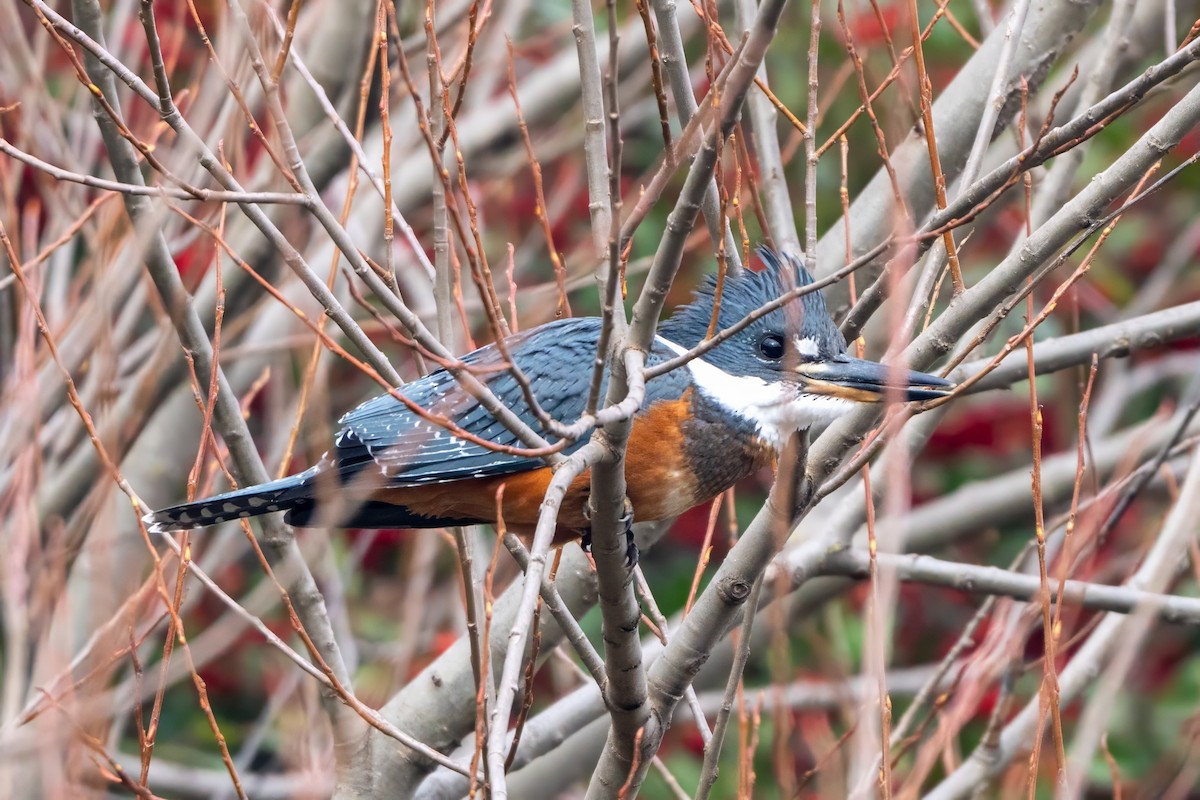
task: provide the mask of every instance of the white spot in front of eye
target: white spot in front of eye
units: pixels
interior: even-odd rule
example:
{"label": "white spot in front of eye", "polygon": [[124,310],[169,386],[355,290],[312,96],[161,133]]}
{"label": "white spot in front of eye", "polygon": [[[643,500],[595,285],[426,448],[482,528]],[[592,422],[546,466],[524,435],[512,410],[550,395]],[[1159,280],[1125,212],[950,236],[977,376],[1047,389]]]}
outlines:
{"label": "white spot in front of eye", "polygon": [[796,351],[803,356],[812,357],[817,357],[819,353],[817,343],[813,339],[805,337],[795,336],[793,341]]}

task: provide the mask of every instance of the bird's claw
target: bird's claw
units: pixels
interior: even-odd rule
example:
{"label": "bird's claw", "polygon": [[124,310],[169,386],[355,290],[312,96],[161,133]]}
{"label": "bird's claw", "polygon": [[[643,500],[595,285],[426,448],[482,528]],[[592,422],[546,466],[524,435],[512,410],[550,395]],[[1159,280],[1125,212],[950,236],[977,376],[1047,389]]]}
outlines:
{"label": "bird's claw", "polygon": [[631,569],[637,565],[640,553],[635,540],[635,536],[633,526],[633,511],[631,503],[626,499],[622,515],[620,521],[623,527],[626,543],[626,568]]}
{"label": "bird's claw", "polygon": [[[636,543],[633,527],[633,510],[631,502],[626,497],[619,522],[624,532],[626,543],[626,569],[632,569],[638,562],[640,553]],[[580,546],[584,553],[590,554],[592,550],[592,534],[590,528],[582,532]],[[584,509],[584,517],[590,520],[590,508],[585,504]]]}

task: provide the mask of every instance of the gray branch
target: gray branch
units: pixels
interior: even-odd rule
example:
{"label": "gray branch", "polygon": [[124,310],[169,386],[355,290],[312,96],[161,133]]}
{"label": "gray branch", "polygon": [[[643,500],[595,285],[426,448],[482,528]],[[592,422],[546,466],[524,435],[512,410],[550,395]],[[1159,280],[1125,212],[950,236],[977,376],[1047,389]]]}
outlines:
{"label": "gray branch", "polygon": [[[1190,542],[1196,538],[1196,520],[1200,515],[1200,458],[1193,454],[1177,503],[1172,508],[1156,540],[1142,563],[1125,585],[1129,591],[1141,594],[1162,592],[1170,584],[1182,565]],[[925,796],[937,800],[968,797],[1028,748],[1033,739],[1042,735],[1046,718],[1040,711],[1040,699],[1036,695],[1004,729],[995,748],[980,748]],[[1108,614],[1100,623],[1058,675],[1059,692],[1058,701],[1064,706],[1092,686],[1107,662],[1113,657],[1133,619],[1116,614]],[[1149,597],[1145,602],[1148,607],[1159,610],[1163,601]]]}
{"label": "gray branch", "polygon": [[[947,561],[920,554],[899,555],[879,553],[876,560],[882,569],[894,569],[901,581],[951,588],[977,595],[992,595],[1030,601],[1040,597],[1041,587],[1038,576],[998,568]],[[1128,615],[1141,607],[1151,608],[1162,621],[1187,625],[1200,625],[1200,599],[1141,590],[1134,586],[1108,586],[1085,581],[1067,580],[1060,591],[1058,580],[1051,578],[1048,585],[1055,600],[1061,597],[1067,605]],[[869,577],[870,557],[865,549],[853,548],[831,554],[821,563],[820,574],[851,577],[861,580]]]}
{"label": "gray branch", "polygon": [[[932,109],[939,153],[947,183],[954,181],[964,165],[989,98],[979,87],[988,85],[1004,50],[1004,30],[997,27],[939,96]],[[1099,4],[1098,0],[1075,2],[1058,0],[1031,8],[1008,74],[1027,77],[1031,91],[1040,85],[1064,49],[1087,22]],[[851,205],[850,212],[853,257],[867,251],[890,236],[897,216],[888,175],[881,169]],[[934,206],[934,193],[925,144],[919,132],[912,133],[890,156],[904,193],[905,202],[917,221],[924,218]],[[845,220],[838,221],[819,241],[817,262],[822,275],[836,269],[845,262]],[[1009,81],[1004,109],[997,119],[997,126],[1006,124],[1019,107],[1020,81]],[[848,301],[847,288],[832,286],[827,295],[831,308],[843,307]],[[864,275],[868,279],[878,271],[878,266]]]}

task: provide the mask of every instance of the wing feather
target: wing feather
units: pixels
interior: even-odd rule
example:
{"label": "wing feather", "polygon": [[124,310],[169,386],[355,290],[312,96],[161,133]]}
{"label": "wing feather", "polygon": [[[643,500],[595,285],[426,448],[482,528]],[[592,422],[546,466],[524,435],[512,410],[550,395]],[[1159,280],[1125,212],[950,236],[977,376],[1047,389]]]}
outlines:
{"label": "wing feather", "polygon": [[[381,395],[365,402],[342,417],[333,458],[335,468],[347,477],[373,463],[387,478],[388,485],[398,487],[448,482],[468,478],[510,474],[542,466],[542,459],[504,453],[461,438],[414,412],[402,401],[390,395]],[[591,365],[602,322],[596,318],[575,318],[552,322],[513,337],[508,348],[530,382],[539,404],[556,420],[570,424],[584,412],[591,379]],[[518,438],[462,388],[448,371],[438,370],[401,388],[405,398],[436,414],[444,415],[470,434],[500,445],[520,447]],[[507,370],[486,372],[486,384],[499,399],[534,430],[544,434],[517,381]],[[684,369],[654,380],[648,388],[648,401],[679,397],[687,386]],[[462,357],[469,367],[496,367],[502,364],[501,352],[491,344]],[[656,347],[650,358],[651,364],[673,355]],[[563,452],[569,454],[583,445],[586,439],[570,444]]]}

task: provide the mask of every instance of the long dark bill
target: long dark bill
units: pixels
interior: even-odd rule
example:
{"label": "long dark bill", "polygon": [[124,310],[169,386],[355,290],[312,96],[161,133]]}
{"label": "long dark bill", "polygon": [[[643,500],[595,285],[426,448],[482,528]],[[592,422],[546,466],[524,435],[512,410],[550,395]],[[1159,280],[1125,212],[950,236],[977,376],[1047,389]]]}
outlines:
{"label": "long dark bill", "polygon": [[882,402],[890,390],[899,390],[907,401],[931,400],[948,395],[955,385],[935,375],[893,367],[876,362],[851,357],[843,354],[823,362],[800,364],[797,369],[808,391],[863,402]]}

